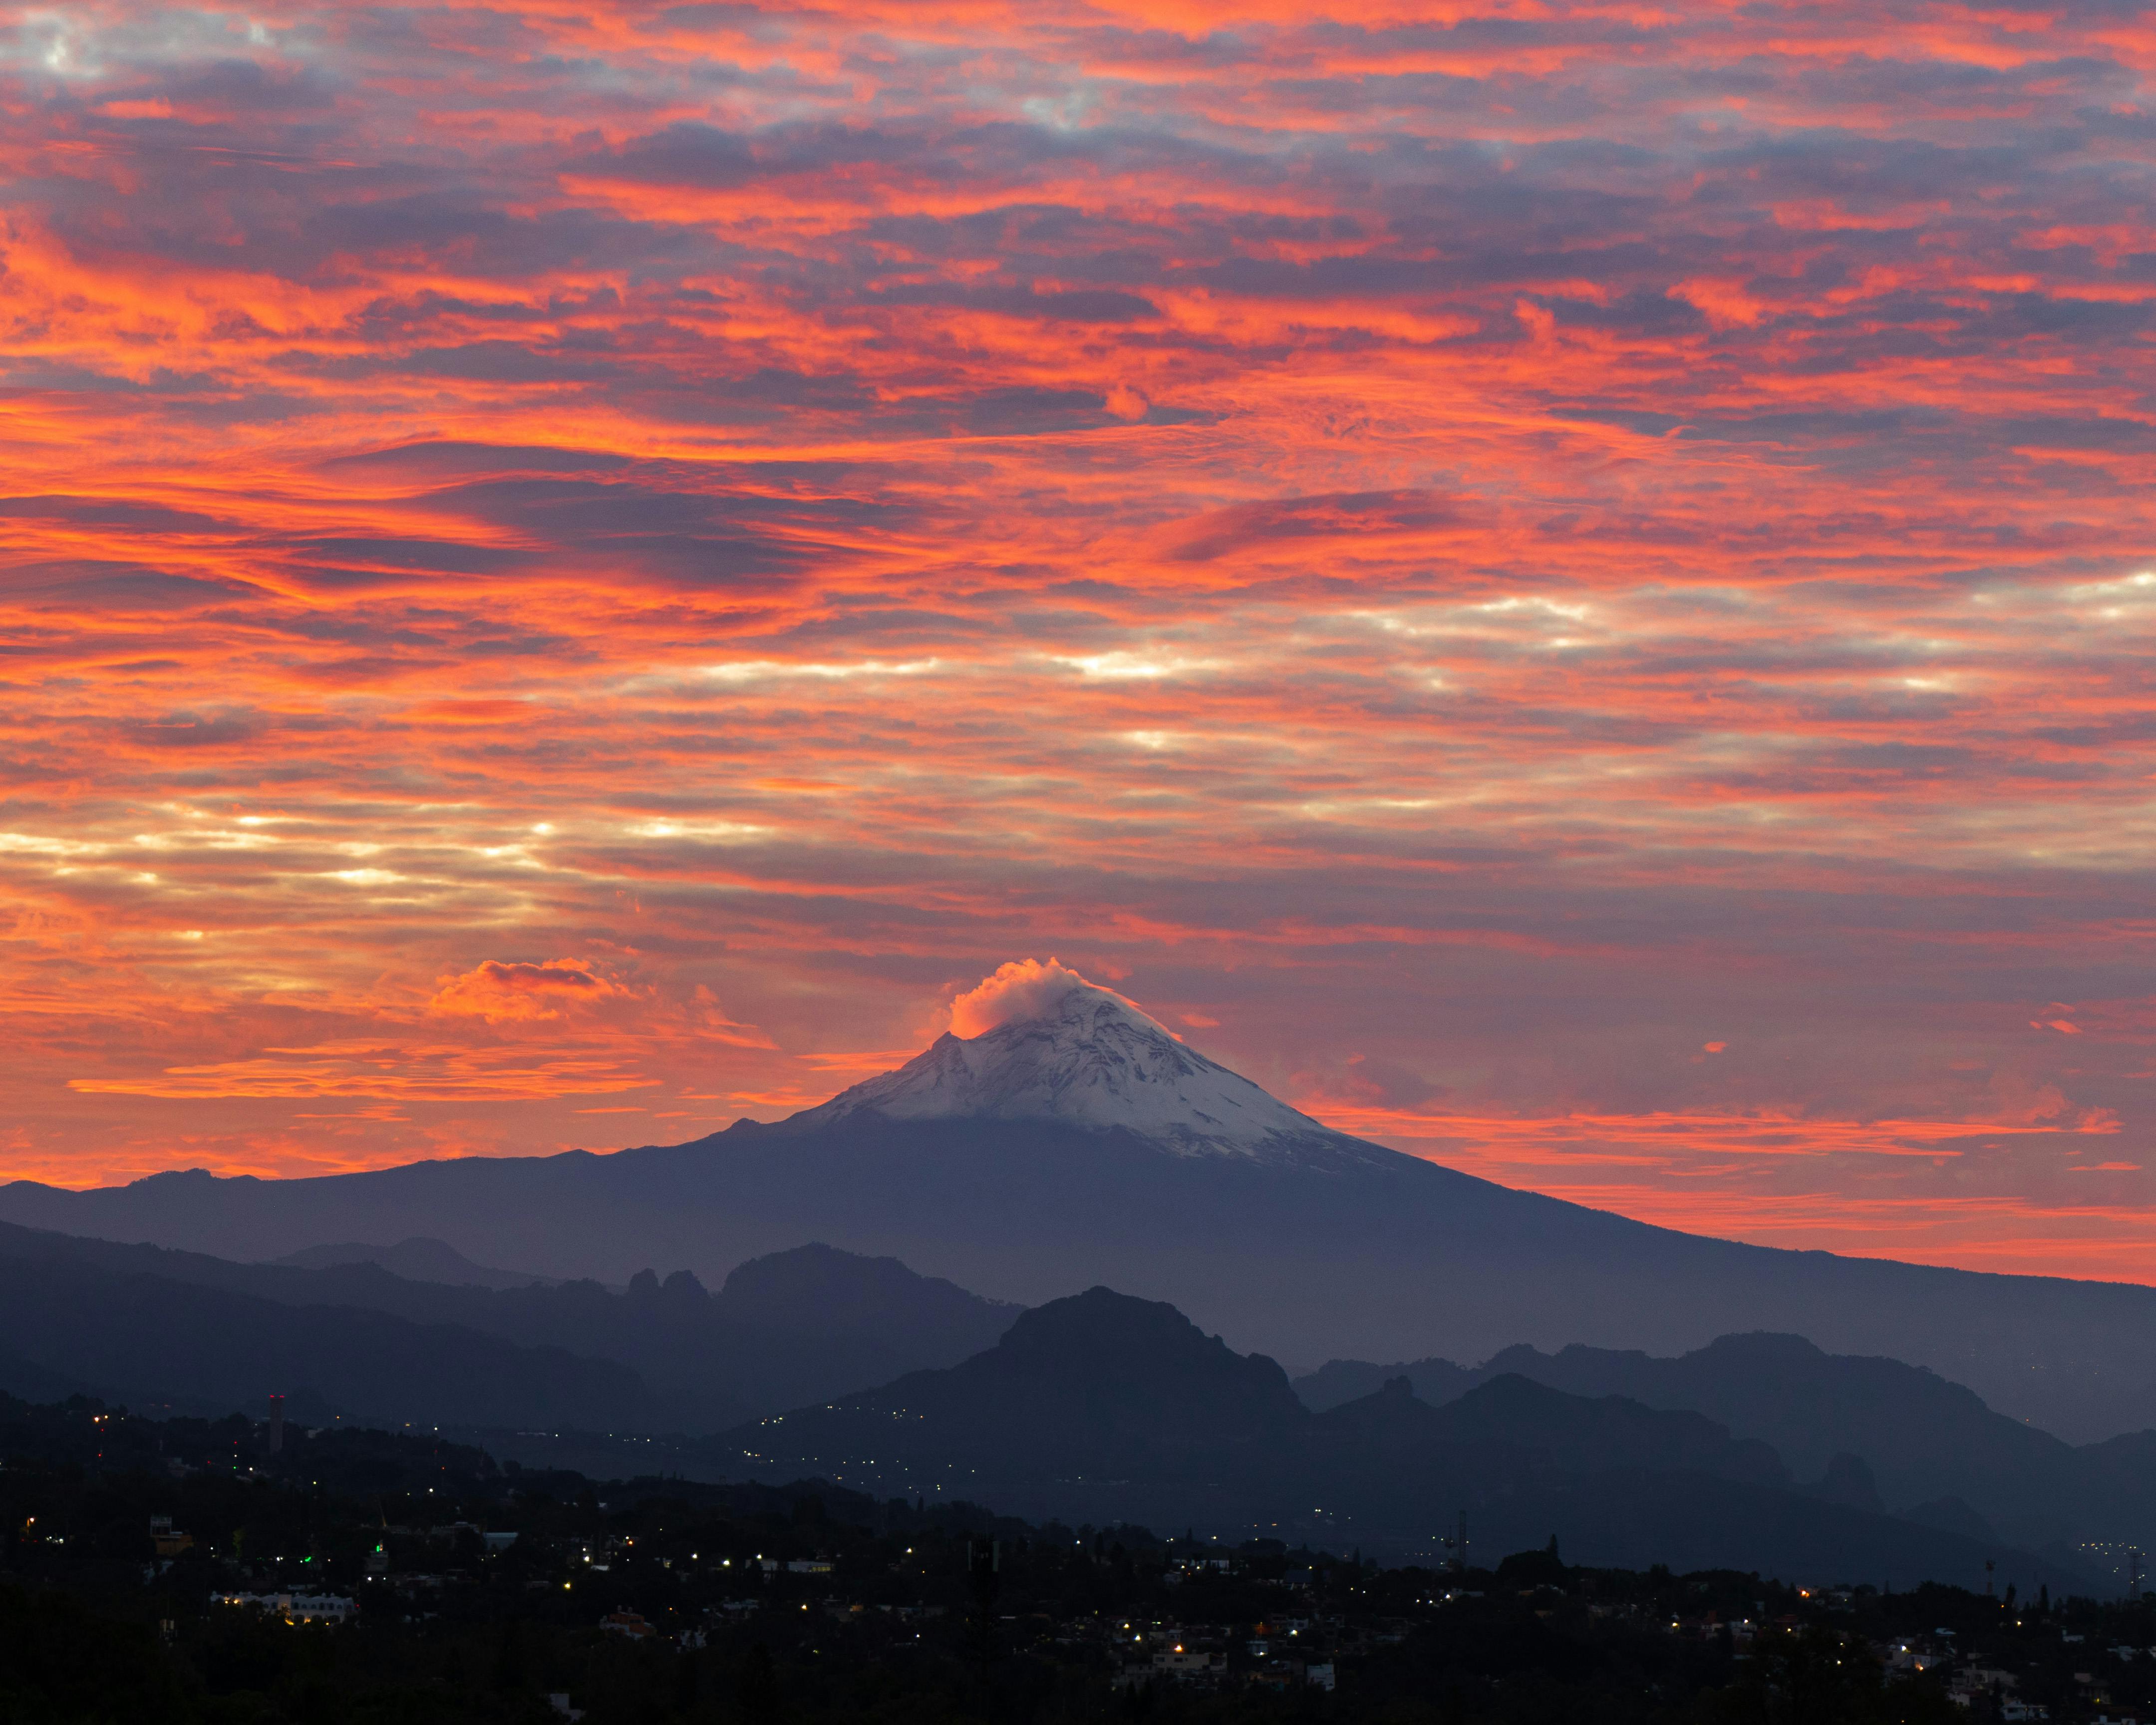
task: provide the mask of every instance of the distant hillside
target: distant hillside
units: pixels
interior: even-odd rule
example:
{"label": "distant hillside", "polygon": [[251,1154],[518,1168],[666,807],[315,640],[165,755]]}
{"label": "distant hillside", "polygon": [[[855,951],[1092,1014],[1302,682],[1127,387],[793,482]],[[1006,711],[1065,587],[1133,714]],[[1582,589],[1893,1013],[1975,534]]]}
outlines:
{"label": "distant hillside", "polygon": [[1395,1378],[1406,1378],[1414,1396],[1435,1406],[1455,1399],[1497,1372],[1457,1364],[1448,1359],[1433,1358],[1383,1365],[1361,1359],[1332,1359],[1315,1371],[1293,1380],[1298,1398],[1317,1413],[1374,1394]]}
{"label": "distant hillside", "polygon": [[789,1466],[850,1454],[963,1467],[990,1476],[1061,1475],[1204,1480],[1218,1474],[1236,1450],[1299,1430],[1308,1419],[1279,1366],[1258,1356],[1240,1357],[1165,1304],[1134,1300],[1098,1288],[1024,1313],[994,1347],[950,1369],[911,1373],[881,1389],[841,1398],[826,1408],[781,1416],[744,1430],[767,1432]]}
{"label": "distant hillside", "polygon": [[90,1263],[0,1257],[0,1307],[8,1314],[9,1351],[0,1358],[0,1389],[28,1399],[80,1392],[116,1401],[213,1414],[262,1407],[271,1392],[287,1394],[295,1419],[317,1422],[334,1415],[400,1424],[612,1426],[653,1420],[654,1398],[635,1372],[613,1362],[580,1358],[559,1348],[531,1348],[454,1325],[421,1323],[377,1312],[286,1303],[164,1277],[110,1270]]}
{"label": "distant hillside", "polygon": [[1697,1409],[1741,1435],[1770,1443],[1799,1475],[1819,1475],[1841,1456],[1860,1459],[1887,1507],[1922,1521],[2046,1548],[2087,1541],[2124,1543],[2156,1539],[2156,1469],[2144,1465],[2156,1433],[2079,1448],[1992,1409],[1970,1389],[1895,1359],[1829,1354],[1799,1337],[1756,1333],[1727,1336],[1676,1358],[1574,1346],[1551,1354],[1516,1346],[1471,1368],[1437,1358],[1393,1366],[1335,1360],[1295,1385],[1306,1404],[1322,1411],[1395,1377],[1410,1382],[1422,1399],[1442,1405],[1507,1373],[1581,1396],[1621,1395],[1656,1408]]}
{"label": "distant hillside", "polygon": [[1853,1506],[1797,1483],[1775,1450],[1697,1412],[1658,1409],[1621,1396],[1577,1397],[1511,1373],[1491,1378],[1440,1409],[1419,1400],[1403,1378],[1319,1415],[1301,1405],[1278,1365],[1260,1355],[1240,1356],[1167,1306],[1097,1289],[1028,1312],[995,1347],[953,1368],[911,1373],[881,1388],[742,1426],[711,1448],[749,1476],[774,1481],[816,1475],[875,1496],[972,1497],[1004,1511],[1102,1524],[1120,1519],[1326,1542],[1427,1560],[1464,1508],[1475,1538],[1499,1551],[1540,1546],[1555,1535],[1573,1560],[1600,1564],[1729,1566],[1816,1580],[1877,1577],[1983,1583],[1986,1558],[1997,1559],[1999,1584],[2089,1586],[2068,1564]]}
{"label": "distant hillside", "polygon": [[[690,1274],[641,1272],[622,1293],[589,1281],[497,1287],[410,1280],[367,1259],[318,1266],[236,1263],[208,1255],[0,1225],[0,1261],[67,1263],[219,1290],[290,1306],[325,1306],[386,1313],[416,1322],[453,1324],[528,1347],[552,1348],[630,1367],[647,1388],[635,1421],[617,1409],[592,1421],[597,1429],[714,1432],[758,1413],[844,1393],[921,1367],[953,1364],[995,1342],[1019,1309],[980,1299],[947,1281],[917,1276],[896,1260],[868,1258],[812,1244],[737,1266],[715,1295]],[[438,1242],[406,1241],[401,1260],[456,1275],[465,1261]]]}
{"label": "distant hillside", "polygon": [[388,1247],[352,1242],[312,1246],[275,1260],[278,1264],[306,1269],[323,1269],[370,1262],[406,1281],[502,1289],[528,1286],[547,1279],[526,1273],[501,1270],[475,1264],[444,1241],[426,1237],[411,1237]]}

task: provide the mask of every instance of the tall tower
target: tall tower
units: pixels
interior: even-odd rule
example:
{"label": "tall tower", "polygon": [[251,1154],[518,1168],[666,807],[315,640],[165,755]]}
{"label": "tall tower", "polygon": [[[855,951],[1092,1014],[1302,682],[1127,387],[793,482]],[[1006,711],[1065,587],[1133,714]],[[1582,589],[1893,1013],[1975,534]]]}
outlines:
{"label": "tall tower", "polygon": [[1440,1538],[1440,1543],[1450,1553],[1450,1561],[1455,1571],[1464,1574],[1467,1567],[1468,1535],[1466,1511],[1463,1507],[1459,1513],[1456,1536]]}
{"label": "tall tower", "polygon": [[269,1398],[270,1417],[269,1421],[268,1452],[273,1455],[280,1452],[283,1441],[285,1395],[273,1393]]}

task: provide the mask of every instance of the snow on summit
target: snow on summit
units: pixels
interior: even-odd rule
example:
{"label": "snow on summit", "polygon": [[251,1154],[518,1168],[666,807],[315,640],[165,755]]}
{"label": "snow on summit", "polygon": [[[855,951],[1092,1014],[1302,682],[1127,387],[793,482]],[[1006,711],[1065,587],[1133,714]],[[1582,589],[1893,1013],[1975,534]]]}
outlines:
{"label": "snow on summit", "polygon": [[1119,1127],[1178,1153],[1286,1157],[1321,1147],[1333,1155],[1355,1142],[1276,1100],[1262,1088],[1186,1046],[1132,1004],[1051,961],[1008,966],[952,1006],[953,1029],[903,1066],[860,1084],[793,1119],[796,1126],[823,1125],[867,1111],[895,1120],[954,1118],[1055,1121],[1099,1131]]}

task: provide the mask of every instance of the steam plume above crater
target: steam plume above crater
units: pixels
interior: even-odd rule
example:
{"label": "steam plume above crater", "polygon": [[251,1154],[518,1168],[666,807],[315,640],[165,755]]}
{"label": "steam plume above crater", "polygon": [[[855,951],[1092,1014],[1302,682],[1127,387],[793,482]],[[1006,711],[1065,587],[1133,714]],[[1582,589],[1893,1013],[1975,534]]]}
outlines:
{"label": "steam plume above crater", "polygon": [[1276,1160],[1389,1158],[1393,1153],[1358,1142],[1279,1101],[1255,1084],[1189,1048],[1129,999],[1051,959],[1009,962],[952,1004],[952,1030],[903,1066],[853,1087],[785,1123],[793,1130],[814,1129],[866,1114],[890,1120],[1050,1121],[1101,1132],[1120,1131],[1179,1154],[1226,1154]]}
{"label": "steam plume above crater", "polygon": [[1052,1018],[1060,1012],[1064,1000],[1075,991],[1089,991],[1119,1003],[1128,1012],[1158,1025],[1134,1001],[1086,978],[1052,956],[1044,962],[1029,958],[1007,962],[979,983],[954,999],[950,1009],[950,1034],[963,1039],[974,1039],[1012,1022]]}

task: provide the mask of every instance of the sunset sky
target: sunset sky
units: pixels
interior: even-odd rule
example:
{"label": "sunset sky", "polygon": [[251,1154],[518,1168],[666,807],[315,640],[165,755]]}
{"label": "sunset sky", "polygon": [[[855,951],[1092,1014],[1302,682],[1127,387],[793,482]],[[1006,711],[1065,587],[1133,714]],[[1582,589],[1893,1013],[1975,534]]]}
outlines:
{"label": "sunset sky", "polygon": [[808,1104],[911,1053],[1004,961],[1057,957],[1326,1122],[1487,1177],[1715,1234],[1977,1266],[2156,1281],[2156,18],[2139,7],[1649,3],[684,5],[38,7],[0,11],[0,1174],[89,1185],[177,1167],[293,1175],[453,1155],[673,1142]]}

